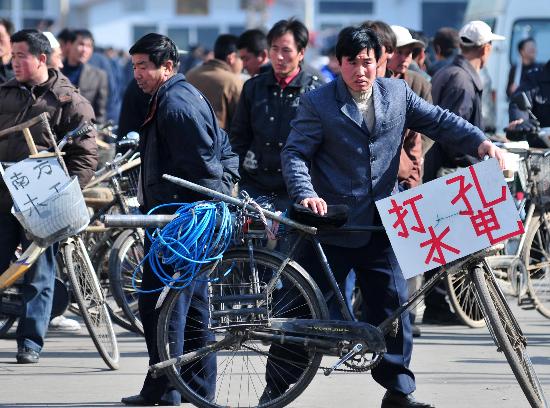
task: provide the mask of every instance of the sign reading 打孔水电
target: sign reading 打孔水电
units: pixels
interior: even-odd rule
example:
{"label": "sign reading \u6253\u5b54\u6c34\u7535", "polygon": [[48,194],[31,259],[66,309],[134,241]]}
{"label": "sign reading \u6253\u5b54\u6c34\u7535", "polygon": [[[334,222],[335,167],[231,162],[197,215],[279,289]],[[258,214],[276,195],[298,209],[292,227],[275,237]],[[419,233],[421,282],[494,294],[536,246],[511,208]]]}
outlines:
{"label": "sign reading \u6253\u5b54\u6c34\u7535", "polygon": [[375,202],[380,216],[405,278],[409,278],[496,244],[523,233],[524,229],[515,204],[496,159],[490,159],[406,191]]}
{"label": "sign reading \u6253\u5b54\u6c34\u7535", "polygon": [[40,210],[46,200],[54,194],[64,188],[71,179],[67,176],[56,157],[45,157],[43,158],[29,158],[14,164],[4,170],[3,178],[9,190],[16,207],[20,212],[28,211],[30,215],[34,213],[40,214]]}

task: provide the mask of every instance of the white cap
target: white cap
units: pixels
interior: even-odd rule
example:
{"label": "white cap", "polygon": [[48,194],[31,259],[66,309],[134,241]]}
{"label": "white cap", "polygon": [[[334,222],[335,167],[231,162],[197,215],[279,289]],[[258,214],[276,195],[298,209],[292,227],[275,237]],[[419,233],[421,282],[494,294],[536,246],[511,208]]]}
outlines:
{"label": "white cap", "polygon": [[413,38],[408,29],[404,27],[396,25],[391,25],[391,28],[394,33],[396,37],[396,46],[397,48],[405,46],[412,44],[415,44],[422,47],[425,47],[425,44],[421,41]]}
{"label": "white cap", "polygon": [[469,45],[474,46],[479,46],[483,45],[492,41],[500,40],[504,40],[506,38],[503,36],[494,34],[491,29],[489,25],[482,21],[476,20],[468,23],[460,29],[459,34],[461,41],[462,45],[467,46]]}
{"label": "white cap", "polygon": [[49,40],[50,45],[52,49],[59,48],[60,46],[60,44],[54,35],[50,32],[49,32],[46,31],[41,33]]}

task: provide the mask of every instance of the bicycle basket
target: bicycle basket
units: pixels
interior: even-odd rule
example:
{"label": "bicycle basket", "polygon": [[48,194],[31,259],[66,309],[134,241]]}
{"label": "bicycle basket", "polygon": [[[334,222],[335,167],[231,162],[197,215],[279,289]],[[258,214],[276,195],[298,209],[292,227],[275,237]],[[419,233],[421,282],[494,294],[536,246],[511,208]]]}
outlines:
{"label": "bicycle basket", "polygon": [[90,220],[88,211],[77,178],[73,177],[69,183],[60,191],[51,196],[42,203],[40,203],[34,208],[22,211],[12,208],[12,212],[24,228],[31,239],[41,246],[45,247],[78,233],[85,229]]}
{"label": "bicycle basket", "polygon": [[215,283],[209,282],[209,329],[236,327],[265,325],[269,321],[270,313],[270,297],[266,293],[266,284],[259,285],[259,294],[254,289],[254,284],[249,282],[229,282]]}
{"label": "bicycle basket", "polygon": [[122,193],[127,205],[131,210],[139,208],[139,204],[137,198],[137,194],[138,188],[140,167],[136,166],[124,172],[121,177],[120,182]]}
{"label": "bicycle basket", "polygon": [[550,157],[544,157],[544,151],[538,151],[534,152],[532,151],[529,157],[529,161],[535,187],[538,196],[533,198],[538,205],[545,206],[550,204]]}

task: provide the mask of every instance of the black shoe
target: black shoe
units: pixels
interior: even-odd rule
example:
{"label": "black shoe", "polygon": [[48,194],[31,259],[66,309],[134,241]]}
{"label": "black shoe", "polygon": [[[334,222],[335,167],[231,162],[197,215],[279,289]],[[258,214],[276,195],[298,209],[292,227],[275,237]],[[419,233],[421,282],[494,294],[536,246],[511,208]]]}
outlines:
{"label": "black shoe", "polygon": [[268,384],[264,390],[259,400],[259,404],[266,404],[284,394],[285,390],[279,390],[278,388],[274,387],[273,387]]}
{"label": "black shoe", "polygon": [[438,309],[430,308],[426,307],[423,315],[422,324],[445,325],[461,325],[462,323],[458,317],[451,311],[447,309]]}
{"label": "black shoe", "polygon": [[39,352],[36,351],[26,347],[21,347],[23,348],[18,348],[18,351],[16,355],[16,359],[18,364],[25,364],[38,363],[39,361]]}
{"label": "black shoe", "polygon": [[178,406],[181,404],[162,400],[163,399],[156,401],[147,399],[140,394],[128,397],[123,397],[121,400],[122,403],[129,406]]}
{"label": "black shoe", "polygon": [[421,337],[421,329],[415,324],[413,324],[412,327],[412,334],[413,338],[416,338]]}
{"label": "black shoe", "polygon": [[415,400],[412,394],[405,394],[394,392],[387,391],[384,396],[382,400],[381,408],[436,408],[432,405],[427,403],[423,403]]}

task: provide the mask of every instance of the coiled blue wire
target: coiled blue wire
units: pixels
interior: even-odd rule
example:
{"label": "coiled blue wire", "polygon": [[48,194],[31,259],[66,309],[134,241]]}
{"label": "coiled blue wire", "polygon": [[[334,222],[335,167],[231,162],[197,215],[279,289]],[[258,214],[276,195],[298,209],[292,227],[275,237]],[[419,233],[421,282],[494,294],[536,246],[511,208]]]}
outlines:
{"label": "coiled blue wire", "polygon": [[[193,203],[175,203],[159,205],[148,212],[149,215],[161,208],[179,206],[176,211],[177,217],[164,227],[162,229],[158,228],[151,234],[146,230],[147,235],[151,242],[150,250],[133,272],[132,283],[135,290],[140,293],[151,293],[160,292],[167,286],[173,289],[182,289],[190,285],[204,265],[221,259],[231,242],[233,234],[231,216],[227,204],[220,202],[201,201]],[[137,276],[144,262],[149,262],[152,270],[164,287],[148,290],[144,290],[136,286]],[[179,276],[174,276],[175,272],[179,272]],[[228,274],[230,270],[223,275]]]}

